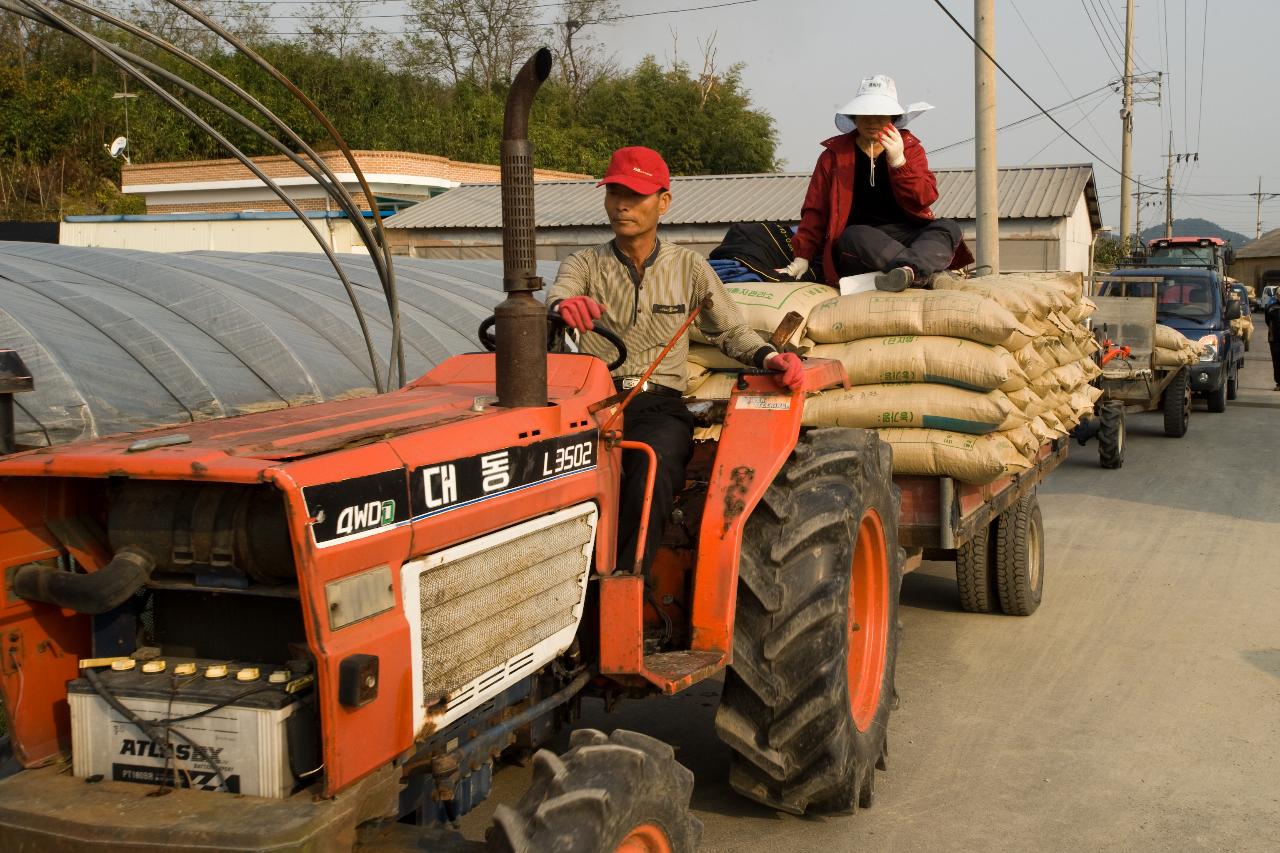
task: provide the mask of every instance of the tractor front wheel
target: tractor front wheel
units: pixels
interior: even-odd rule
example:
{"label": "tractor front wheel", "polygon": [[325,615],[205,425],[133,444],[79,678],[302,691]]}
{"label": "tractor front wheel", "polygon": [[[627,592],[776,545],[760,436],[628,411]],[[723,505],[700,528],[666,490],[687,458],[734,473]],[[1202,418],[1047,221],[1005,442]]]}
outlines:
{"label": "tractor front wheel", "polygon": [[732,664],[728,671],[715,726],[720,737],[734,752],[729,783],[742,795],[785,812],[849,812],[872,804],[875,770],[886,768],[888,718],[896,700],[894,673],[900,630],[898,607],[903,557],[897,538],[898,490],[892,483],[891,452],[872,430],[821,429],[806,432],[745,526],[740,563]]}
{"label": "tractor front wheel", "polygon": [[529,851],[555,851],[559,853],[691,853],[697,849],[703,825],[688,812],[694,780],[692,773],[675,760],[673,749],[666,743],[635,732],[615,730],[610,736],[591,728],[571,732],[571,749],[561,757],[542,749],[533,758],[533,783],[515,807],[499,805],[487,835],[487,849],[496,853],[525,853]]}

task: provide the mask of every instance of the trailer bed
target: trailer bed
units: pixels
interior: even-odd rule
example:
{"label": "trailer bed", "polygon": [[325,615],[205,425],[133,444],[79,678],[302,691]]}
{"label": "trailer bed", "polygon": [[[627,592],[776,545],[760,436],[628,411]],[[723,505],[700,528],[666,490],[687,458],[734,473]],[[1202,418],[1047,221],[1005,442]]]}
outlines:
{"label": "trailer bed", "polygon": [[1034,464],[1024,471],[981,486],[956,482],[953,478],[917,475],[896,475],[894,481],[902,491],[898,528],[899,542],[908,552],[907,571],[917,568],[922,559],[955,559],[955,552],[1018,500],[1035,489],[1042,480],[1067,458],[1068,437],[1061,437],[1040,447]]}

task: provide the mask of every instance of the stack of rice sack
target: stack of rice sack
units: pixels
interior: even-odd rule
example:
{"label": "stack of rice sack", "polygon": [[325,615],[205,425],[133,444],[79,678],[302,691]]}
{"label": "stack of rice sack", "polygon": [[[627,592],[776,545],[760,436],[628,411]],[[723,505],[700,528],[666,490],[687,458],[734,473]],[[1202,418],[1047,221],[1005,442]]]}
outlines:
{"label": "stack of rice sack", "polygon": [[[1041,445],[1068,432],[1090,411],[1099,392],[1088,384],[1098,371],[1091,357],[1097,345],[1083,323],[1094,307],[1080,296],[1080,276],[1016,276],[980,279],[938,278],[933,291],[913,289],[902,293],[871,292],[832,298],[810,307],[801,343],[809,355],[842,361],[852,387],[827,391],[807,399],[804,425],[875,428],[893,448],[896,473],[952,476],[968,483],[985,483],[1030,467]],[[699,398],[728,397],[734,377],[713,372],[695,392]],[[716,351],[694,347],[689,358],[702,369],[735,366]]]}
{"label": "stack of rice sack", "polygon": [[[726,289],[743,314],[747,323],[767,340],[789,312],[795,312],[806,320],[814,307],[831,299],[834,292],[832,288],[819,283],[767,282],[726,283]],[[737,376],[712,371],[742,369],[742,364],[726,356],[708,342],[695,325],[691,330],[691,343],[688,366],[689,376],[686,394],[703,399],[728,399]],[[813,343],[803,336],[803,323],[788,342],[795,349],[802,351]]]}
{"label": "stack of rice sack", "polygon": [[1156,324],[1153,346],[1153,365],[1160,367],[1173,367],[1197,363],[1202,348],[1197,342],[1193,342],[1176,329],[1162,324]]}

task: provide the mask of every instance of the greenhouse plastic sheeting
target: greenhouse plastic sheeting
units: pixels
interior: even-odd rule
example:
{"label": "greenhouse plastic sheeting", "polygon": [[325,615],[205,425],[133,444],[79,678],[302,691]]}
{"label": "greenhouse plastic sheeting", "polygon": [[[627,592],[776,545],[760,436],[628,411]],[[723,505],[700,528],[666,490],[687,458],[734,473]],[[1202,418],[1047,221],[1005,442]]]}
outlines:
{"label": "greenhouse plastic sheeting", "polygon": [[[44,446],[111,434],[367,394],[374,392],[373,370],[357,321],[341,282],[323,254],[202,252],[164,253],[0,241],[0,347],[15,349],[33,374],[35,390],[14,395],[18,447]],[[476,329],[503,297],[501,262],[394,259],[408,378],[417,377],[452,355],[478,350]],[[390,355],[390,318],[381,286],[368,256],[340,257],[364,313],[385,375]],[[540,261],[537,273],[551,281],[558,264]]]}

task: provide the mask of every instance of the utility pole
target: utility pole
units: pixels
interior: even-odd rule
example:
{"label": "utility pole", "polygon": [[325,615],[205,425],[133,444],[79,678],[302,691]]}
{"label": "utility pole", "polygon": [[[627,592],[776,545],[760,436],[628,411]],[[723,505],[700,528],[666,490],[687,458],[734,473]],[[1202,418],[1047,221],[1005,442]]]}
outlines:
{"label": "utility pole", "polygon": [[1260,238],[1262,233],[1261,207],[1262,197],[1262,179],[1259,175],[1258,184],[1258,189],[1256,195],[1257,202],[1256,225],[1256,232],[1255,239]]}
{"label": "utility pole", "polygon": [[1123,93],[1123,100],[1121,112],[1122,126],[1121,176],[1120,197],[1121,205],[1120,214],[1121,248],[1123,254],[1128,255],[1130,236],[1130,211],[1129,207],[1130,179],[1132,167],[1133,95],[1133,48],[1134,0],[1126,0],[1126,34],[1124,60]]}
{"label": "utility pole", "polygon": [[1173,165],[1175,160],[1181,164],[1184,160],[1188,163],[1198,162],[1198,152],[1184,153],[1173,153],[1173,133],[1172,128],[1169,133],[1169,146],[1167,156],[1166,185],[1165,191],[1166,199],[1166,219],[1165,238],[1172,237],[1173,219],[1172,195],[1173,181]]}
{"label": "utility pole", "polygon": [[993,60],[995,53],[994,0],[974,0],[975,62],[975,165],[977,266],[989,268],[989,274],[999,274],[999,221],[998,172],[996,152],[996,72]]}

